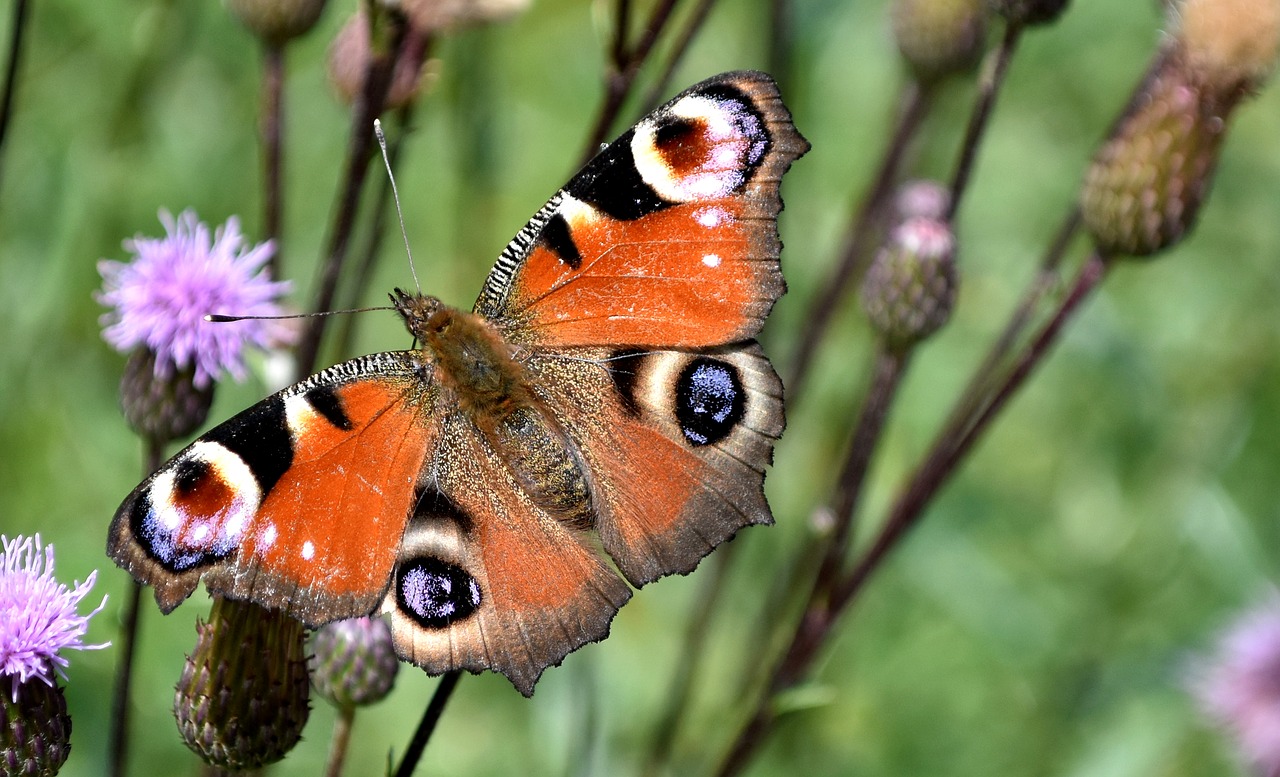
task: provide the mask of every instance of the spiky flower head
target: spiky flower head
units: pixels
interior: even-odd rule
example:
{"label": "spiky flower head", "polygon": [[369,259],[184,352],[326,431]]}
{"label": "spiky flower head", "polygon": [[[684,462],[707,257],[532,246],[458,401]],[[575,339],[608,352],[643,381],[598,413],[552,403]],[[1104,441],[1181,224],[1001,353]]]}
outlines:
{"label": "spiky flower head", "polygon": [[955,300],[958,278],[955,260],[956,246],[954,233],[945,221],[915,216],[896,226],[868,269],[862,285],[863,303],[872,325],[890,348],[897,350],[909,348],[935,332],[947,322]]}
{"label": "spiky flower head", "polygon": [[898,49],[914,75],[921,83],[930,84],[947,76],[968,70],[979,60],[986,38],[988,8],[985,0],[895,0],[892,9],[892,26]]}
{"label": "spiky flower head", "polygon": [[1187,0],[1180,7],[1181,20],[1158,53],[1155,60],[1087,171],[1080,198],[1083,221],[1100,251],[1107,255],[1149,256],[1176,244],[1192,227],[1210,187],[1231,114],[1242,99],[1259,87],[1274,65],[1280,40],[1280,0]]}
{"label": "spiky flower head", "polygon": [[54,579],[54,550],[52,545],[42,546],[40,536],[10,538],[0,535],[3,551],[0,555],[0,676],[10,679],[10,694],[17,699],[20,687],[35,679],[51,686],[69,663],[62,651],[105,648],[110,644],[85,644],[84,639],[90,618],[103,608],[106,596],[97,608],[86,615],[80,615],[76,609],[90,591],[96,579],[96,571],[70,587]]}
{"label": "spiky flower head", "polygon": [[316,24],[326,5],[326,0],[224,0],[230,13],[253,34],[270,44],[278,45],[307,32]]}
{"label": "spiky flower head", "polygon": [[373,704],[384,698],[392,689],[399,667],[399,660],[394,650],[391,630],[382,618],[367,616],[333,622],[322,627],[316,633],[312,644],[311,675],[313,685],[318,692],[336,706],[343,707]]}
{"label": "spiky flower head", "polygon": [[234,216],[214,231],[200,221],[194,212],[188,209],[175,218],[165,210],[159,213],[167,234],[161,238],[136,237],[123,243],[126,250],[135,255],[130,262],[100,260],[98,268],[105,282],[97,300],[112,309],[102,317],[104,339],[123,354],[143,347],[155,353],[154,375],[163,381],[191,367],[196,388],[207,387],[225,372],[240,380],[247,374],[245,351],[248,346],[264,348],[280,344],[283,328],[258,319],[215,324],[204,319],[211,312],[246,316],[274,316],[284,312],[276,301],[289,290],[289,282],[273,281],[265,266],[275,249],[270,241],[249,247]]}
{"label": "spiky flower head", "polygon": [[0,537],[0,676],[10,681],[8,687],[0,688],[0,771],[7,775],[55,775],[65,761],[70,749],[71,722],[61,688],[56,684],[68,663],[62,651],[104,648],[110,643],[86,644],[84,638],[90,618],[103,608],[106,599],[87,615],[78,614],[79,604],[88,594],[96,578],[96,573],[70,587],[54,579],[54,547],[41,545],[40,537]]}
{"label": "spiky flower head", "polygon": [[298,742],[309,715],[308,680],[304,650],[305,629],[300,622],[278,611],[267,610],[255,604],[218,598],[214,600],[208,623],[197,625],[198,639],[176,686],[174,711],[180,733],[186,745],[211,766],[240,771],[280,761]]}
{"label": "spiky flower head", "polygon": [[1231,735],[1240,751],[1259,775],[1269,777],[1280,773],[1280,594],[1273,593],[1260,605],[1242,615],[1221,634],[1213,654],[1198,665],[1191,680],[1191,688],[1202,709]]}

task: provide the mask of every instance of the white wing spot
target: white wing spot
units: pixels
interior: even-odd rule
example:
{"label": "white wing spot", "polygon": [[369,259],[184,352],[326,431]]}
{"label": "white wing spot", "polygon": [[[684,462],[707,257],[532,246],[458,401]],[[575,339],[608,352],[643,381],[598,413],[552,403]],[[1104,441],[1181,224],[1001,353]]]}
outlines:
{"label": "white wing spot", "polygon": [[706,254],[702,259],[702,263],[709,268],[714,268],[719,266],[722,260],[720,256],[714,253],[712,254]]}
{"label": "white wing spot", "polygon": [[306,560],[311,560],[315,554],[315,546],[309,539],[303,543],[301,552],[302,558]]}

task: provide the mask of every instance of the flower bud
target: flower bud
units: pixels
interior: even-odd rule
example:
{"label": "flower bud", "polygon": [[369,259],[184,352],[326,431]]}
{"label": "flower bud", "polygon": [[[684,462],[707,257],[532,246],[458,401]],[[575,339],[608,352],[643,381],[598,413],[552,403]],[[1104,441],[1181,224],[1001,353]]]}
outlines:
{"label": "flower bud", "polygon": [[[353,103],[363,87],[370,56],[370,34],[367,15],[361,10],[351,17],[335,37],[329,49],[327,67],[330,82],[341,100],[348,104]],[[397,53],[392,79],[384,103],[387,109],[400,108],[416,99],[421,90],[424,72],[424,64],[427,53],[426,35],[412,26],[407,29]]]}
{"label": "flower bud", "polygon": [[199,388],[194,381],[194,366],[176,370],[166,377],[158,377],[155,368],[155,352],[143,346],[135,351],[128,358],[121,381],[120,394],[123,413],[130,428],[145,439],[164,441],[177,439],[193,433],[206,419],[213,400],[215,383]]}
{"label": "flower bud", "polygon": [[950,191],[946,186],[937,181],[926,179],[907,181],[900,186],[894,197],[894,207],[896,214],[895,222],[900,222],[915,217],[939,220],[945,217],[951,201]]}
{"label": "flower bud", "polygon": [[376,617],[362,617],[329,623],[317,630],[312,646],[313,654],[310,662],[312,683],[318,693],[338,707],[374,704],[384,698],[392,689],[399,667],[399,660],[395,653],[390,629],[383,619]]}
{"label": "flower bud", "polygon": [[225,0],[226,7],[247,29],[265,42],[278,45],[307,32],[316,24],[326,4],[326,0]]}
{"label": "flower bud", "polygon": [[917,79],[923,83],[932,83],[946,76],[968,70],[979,60],[985,42],[987,9],[986,0],[896,0],[892,8],[892,27],[899,51]]}
{"label": "flower bud", "polygon": [[532,0],[401,0],[401,7],[413,27],[425,32],[444,32],[462,26],[502,21],[526,9]]}
{"label": "flower bud", "polygon": [[1274,0],[1187,0],[1182,7],[1182,21],[1175,35],[1163,47],[1086,174],[1080,198],[1083,221],[1101,252],[1110,255],[1150,256],[1177,243],[1192,226],[1210,186],[1231,113],[1242,98],[1259,85],[1274,64],[1280,33],[1280,5]]}
{"label": "flower bud", "polygon": [[308,681],[304,651],[305,629],[301,623],[284,614],[251,603],[215,598],[208,624],[197,624],[198,639],[193,652],[189,655],[176,688],[174,712],[183,741],[207,763],[221,769],[240,770],[256,768],[282,759],[299,740],[309,714]]}
{"label": "flower bud", "polygon": [[948,320],[955,300],[958,278],[955,257],[956,244],[953,232],[947,222],[926,218],[910,218],[896,226],[868,269],[862,288],[863,304],[873,327],[889,347],[896,350],[910,348],[942,327]]}
{"label": "flower bud", "polygon": [[7,686],[0,694],[0,771],[5,775],[30,775],[34,777],[50,777],[57,774],[70,753],[70,737],[72,726],[62,688],[55,683],[49,684],[43,677],[33,676],[16,688],[16,696],[10,694]]}

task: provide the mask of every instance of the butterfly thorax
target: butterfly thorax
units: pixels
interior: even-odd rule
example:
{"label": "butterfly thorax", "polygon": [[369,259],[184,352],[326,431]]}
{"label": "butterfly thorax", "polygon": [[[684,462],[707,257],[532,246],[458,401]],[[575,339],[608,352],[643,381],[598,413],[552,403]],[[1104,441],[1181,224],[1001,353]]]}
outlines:
{"label": "butterfly thorax", "polygon": [[513,356],[512,349],[493,325],[479,315],[448,306],[433,297],[406,294],[398,289],[393,301],[431,363],[440,386],[464,417],[472,423],[499,459],[505,463],[531,500],[571,526],[585,529],[595,522],[585,468],[579,452],[531,390],[525,366]]}

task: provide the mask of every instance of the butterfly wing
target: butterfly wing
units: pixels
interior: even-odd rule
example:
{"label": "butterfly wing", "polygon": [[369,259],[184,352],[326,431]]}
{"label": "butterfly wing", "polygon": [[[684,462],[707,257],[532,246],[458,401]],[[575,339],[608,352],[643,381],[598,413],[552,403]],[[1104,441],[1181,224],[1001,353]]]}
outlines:
{"label": "butterfly wing", "polygon": [[782,205],[777,192],[781,176],[809,144],[796,132],[771,78],[761,72],[725,73],[696,85],[652,113],[603,150],[539,211],[503,252],[487,280],[474,310],[495,323],[511,342],[548,347],[613,344],[682,348],[724,344],[752,338],[785,288],[779,268],[776,217]]}
{"label": "butterfly wing", "polygon": [[744,526],[773,522],[763,491],[764,470],[771,460],[773,443],[783,432],[782,385],[758,344],[750,342],[696,351],[584,350],[565,360],[562,355],[534,358],[530,366],[544,377],[534,382],[545,401],[579,445],[597,491],[597,529],[607,552],[632,584],[640,586],[663,575],[690,572],[705,555]]}
{"label": "butterfly wing", "polygon": [[210,431],[164,465],[129,496],[116,513],[109,532],[108,555],[140,581],[153,586],[159,607],[168,613],[191,594],[202,576],[211,592],[284,610],[310,626],[375,610],[388,587],[398,547],[412,508],[416,482],[439,433],[432,414],[435,390],[419,353],[379,353],[338,365],[266,399]]}
{"label": "butterfly wing", "polygon": [[613,614],[630,598],[630,589],[594,549],[584,543],[584,535],[568,528],[533,502],[513,479],[510,471],[461,414],[447,419],[437,463],[403,539],[392,587],[387,593],[383,609],[390,614],[397,654],[434,674],[457,669],[500,671],[527,697],[543,670],[583,644],[606,637]]}

